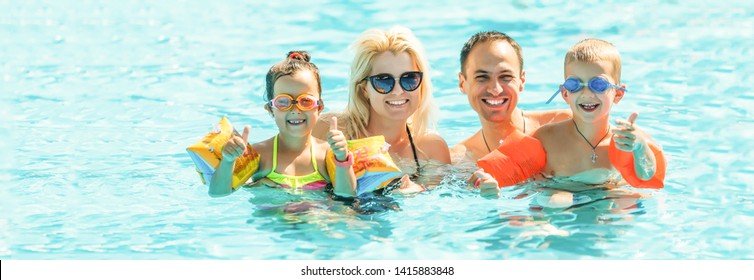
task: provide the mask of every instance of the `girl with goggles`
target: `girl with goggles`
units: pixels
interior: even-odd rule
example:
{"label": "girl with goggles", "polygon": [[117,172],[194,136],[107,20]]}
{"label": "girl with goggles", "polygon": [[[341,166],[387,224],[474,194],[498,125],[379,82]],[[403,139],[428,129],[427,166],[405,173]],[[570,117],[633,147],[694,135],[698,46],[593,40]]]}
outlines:
{"label": "girl with goggles", "polygon": [[[353,168],[353,156],[347,149],[346,139],[342,132],[335,127],[330,129],[327,136],[328,142],[311,137],[312,128],[319,118],[319,114],[324,107],[321,97],[321,83],[317,66],[310,62],[310,55],[305,52],[293,51],[281,62],[271,67],[266,76],[266,89],[265,96],[267,100],[265,108],[275,120],[279,133],[273,137],[251,145],[247,144],[250,127],[246,125],[242,135],[235,135],[223,146],[221,162],[212,177],[210,185],[210,195],[224,195],[233,192],[230,180],[235,160],[252,149],[260,154],[259,167],[251,178],[250,186],[281,187],[295,192],[323,190],[331,181],[335,193],[342,196],[354,196],[356,192],[356,180]],[[328,174],[324,156],[330,149],[335,156],[336,165],[333,179]]]}
{"label": "girl with goggles", "polygon": [[294,105],[301,111],[309,111],[315,108],[323,108],[324,106],[323,102],[315,97],[309,94],[303,93],[294,99],[290,94],[282,94],[278,95],[274,98],[268,102],[268,105],[277,109],[281,111],[287,111],[291,109]]}

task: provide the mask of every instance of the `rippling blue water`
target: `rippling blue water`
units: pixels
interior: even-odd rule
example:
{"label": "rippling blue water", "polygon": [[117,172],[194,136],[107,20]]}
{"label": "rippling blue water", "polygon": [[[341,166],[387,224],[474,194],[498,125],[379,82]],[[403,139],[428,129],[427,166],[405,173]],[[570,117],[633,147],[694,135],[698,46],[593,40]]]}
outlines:
{"label": "rippling blue water", "polygon": [[[520,0],[438,4],[429,2],[385,1],[367,5],[333,1],[313,1],[237,3],[233,1],[66,1],[0,2],[0,152],[0,259],[558,259],[602,258],[621,259],[754,259],[754,186],[753,147],[754,67],[754,5],[749,1],[647,1],[640,3],[615,3],[608,1],[532,1]],[[534,211],[529,206],[536,194],[520,199],[486,200],[454,183],[452,178],[433,191],[412,197],[398,197],[368,203],[401,209],[374,214],[356,214],[347,204],[322,197],[307,197],[316,207],[307,214],[286,214],[274,209],[262,209],[265,203],[297,200],[268,190],[242,191],[221,199],[209,199],[184,150],[224,114],[238,124],[253,124],[252,143],[271,136],[277,130],[261,109],[265,70],[291,49],[309,49],[322,72],[324,97],[331,111],[344,108],[350,53],[346,46],[368,27],[387,28],[397,23],[411,28],[427,48],[441,117],[438,130],[452,146],[478,130],[478,119],[457,88],[458,56],[462,44],[476,31],[495,29],[510,34],[523,46],[527,79],[520,105],[525,109],[566,108],[565,104],[543,105],[562,77],[562,57],[569,46],[589,35],[616,43],[624,58],[623,80],[633,91],[615,108],[612,116],[626,118],[633,110],[642,113],[637,121],[663,146],[670,161],[665,187],[628,211],[609,211],[616,201],[563,211]],[[504,192],[508,198],[521,194],[519,189]]]}

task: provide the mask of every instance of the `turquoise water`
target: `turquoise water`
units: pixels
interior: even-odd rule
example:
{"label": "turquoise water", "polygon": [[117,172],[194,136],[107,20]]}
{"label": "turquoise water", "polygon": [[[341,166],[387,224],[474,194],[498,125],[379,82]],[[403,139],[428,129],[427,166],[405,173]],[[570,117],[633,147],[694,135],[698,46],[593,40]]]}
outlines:
{"label": "turquoise water", "polygon": [[[749,1],[649,1],[641,3],[542,1],[486,1],[462,4],[402,3],[390,0],[368,5],[330,1],[298,1],[287,4],[264,1],[248,4],[225,1],[119,1],[110,4],[93,1],[0,1],[0,135],[0,184],[0,259],[19,259],[742,259],[754,259],[754,186],[753,147],[754,69],[754,5]],[[663,145],[670,162],[665,190],[644,192],[653,196],[619,212],[614,206],[623,202],[607,200],[566,211],[542,211],[529,207],[538,195],[525,189],[506,190],[501,200],[487,200],[457,183],[468,175],[462,170],[453,171],[444,184],[428,193],[351,202],[334,201],[321,194],[300,198],[272,190],[241,191],[223,199],[209,199],[184,149],[202,136],[224,114],[237,124],[252,124],[251,142],[271,137],[277,129],[261,109],[265,71],[291,49],[308,49],[322,72],[324,98],[330,111],[343,109],[351,55],[346,46],[368,27],[386,28],[399,23],[411,28],[427,49],[440,117],[438,130],[452,146],[478,130],[478,119],[457,88],[458,57],[462,44],[476,31],[495,29],[510,34],[523,46],[527,79],[520,106],[525,109],[566,108],[565,104],[543,105],[562,77],[562,57],[569,46],[589,35],[616,43],[624,58],[623,80],[632,90],[615,109],[612,116],[625,118],[633,111],[641,112],[637,122]],[[303,199],[314,206],[307,214],[287,213],[270,206]],[[372,213],[353,211],[357,209],[399,209]]]}

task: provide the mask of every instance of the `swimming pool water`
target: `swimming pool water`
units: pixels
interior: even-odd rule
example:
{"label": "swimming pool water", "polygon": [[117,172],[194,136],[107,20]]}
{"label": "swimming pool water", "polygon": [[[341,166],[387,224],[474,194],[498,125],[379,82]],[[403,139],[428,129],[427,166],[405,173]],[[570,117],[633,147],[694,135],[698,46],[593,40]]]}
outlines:
{"label": "swimming pool water", "polygon": [[[0,214],[0,258],[9,259],[750,259],[754,258],[754,177],[752,140],[754,136],[754,77],[754,5],[749,1],[650,1],[631,4],[620,1],[533,1],[520,0],[438,4],[429,2],[386,1],[365,5],[350,2],[312,1],[237,3],[233,1],[124,1],[101,3],[94,1],[0,1],[0,136]],[[348,70],[352,56],[347,47],[360,33],[370,27],[385,28],[398,24],[411,28],[426,47],[440,116],[438,131],[452,146],[478,130],[478,118],[457,88],[460,47],[474,32],[493,29],[508,33],[523,46],[527,81],[519,105],[526,110],[566,108],[566,104],[543,104],[562,79],[562,57],[569,46],[589,35],[613,42],[623,55],[623,80],[631,91],[613,110],[613,118],[626,118],[633,111],[641,112],[637,122],[662,144],[669,161],[665,190],[644,192],[653,195],[624,212],[607,210],[622,201],[606,201],[575,209],[557,211],[529,209],[537,194],[512,200],[527,190],[504,190],[505,199],[487,200],[461,186],[468,170],[454,170],[440,187],[423,194],[338,202],[318,193],[301,198],[272,190],[244,190],[224,198],[210,199],[184,149],[202,136],[224,114],[237,125],[252,124],[251,142],[273,136],[277,129],[261,108],[265,71],[292,49],[309,50],[322,73],[324,98],[331,112],[345,107]],[[307,214],[286,213],[272,206],[303,200],[313,206]]]}

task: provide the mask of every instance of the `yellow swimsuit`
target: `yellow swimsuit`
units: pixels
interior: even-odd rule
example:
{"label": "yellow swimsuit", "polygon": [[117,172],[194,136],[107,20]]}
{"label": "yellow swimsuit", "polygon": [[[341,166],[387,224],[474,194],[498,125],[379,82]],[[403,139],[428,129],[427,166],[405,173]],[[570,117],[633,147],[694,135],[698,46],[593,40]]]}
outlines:
{"label": "yellow swimsuit", "polygon": [[306,175],[298,176],[280,174],[276,172],[277,156],[277,149],[278,135],[274,136],[273,153],[273,163],[272,170],[266,177],[274,182],[278,183],[281,187],[293,189],[314,190],[322,190],[327,184],[326,180],[318,171],[314,149],[314,143],[310,143],[310,150],[314,172]]}

